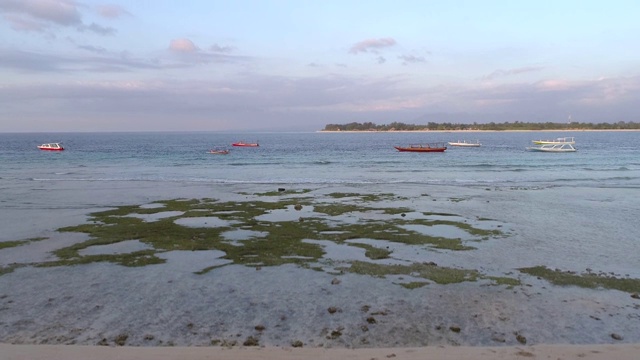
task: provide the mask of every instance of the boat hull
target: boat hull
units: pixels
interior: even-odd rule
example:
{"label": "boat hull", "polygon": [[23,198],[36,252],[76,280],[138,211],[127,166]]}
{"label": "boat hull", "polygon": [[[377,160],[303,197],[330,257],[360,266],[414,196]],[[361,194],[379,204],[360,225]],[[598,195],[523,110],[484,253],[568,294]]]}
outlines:
{"label": "boat hull", "polygon": [[443,152],[448,148],[446,147],[440,147],[436,148],[432,147],[399,147],[395,146],[394,148],[401,152]]}
{"label": "boat hull", "polygon": [[463,147],[479,147],[482,145],[478,143],[454,143],[450,142],[448,143],[450,146]]}
{"label": "boat hull", "polygon": [[567,143],[561,144],[544,144],[540,146],[536,147],[528,147],[526,148],[528,151],[543,152],[566,153],[564,152],[576,152],[577,150],[571,144]]}
{"label": "boat hull", "polygon": [[575,152],[578,150],[574,149],[560,149],[562,150],[556,149],[545,149],[530,147],[531,148],[527,148],[527,150],[537,152],[551,152],[558,153],[571,152]]}
{"label": "boat hull", "polygon": [[233,143],[232,146],[237,147],[259,147],[259,144],[257,143]]}

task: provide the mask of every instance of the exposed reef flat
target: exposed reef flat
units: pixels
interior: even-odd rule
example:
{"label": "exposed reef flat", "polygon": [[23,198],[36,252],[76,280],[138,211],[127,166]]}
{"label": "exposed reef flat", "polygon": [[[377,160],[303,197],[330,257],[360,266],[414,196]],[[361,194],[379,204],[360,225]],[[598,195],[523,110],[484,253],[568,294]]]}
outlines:
{"label": "exposed reef flat", "polygon": [[[595,249],[605,249],[596,233],[589,239],[579,238],[585,230],[565,228],[592,211],[579,202],[565,205],[575,210],[556,225],[540,212],[525,218],[513,211],[516,201],[525,199],[530,206],[548,204],[557,194],[555,189],[468,189],[440,187],[426,191],[407,185],[390,190],[373,186],[278,189],[254,186],[250,191],[239,186],[172,189],[173,199],[145,184],[118,197],[93,197],[90,207],[80,195],[63,201],[65,192],[54,188],[50,195],[63,203],[59,225],[52,228],[49,222],[28,231],[16,223],[4,233],[0,247],[0,342],[19,344],[57,344],[129,346],[221,346],[226,348],[264,346],[343,348],[421,347],[434,345],[517,346],[536,344],[609,344],[638,342],[637,321],[640,317],[640,276],[622,262],[610,265],[593,261],[593,249],[575,247],[577,241],[590,241]],[[33,216],[47,216],[44,212],[33,209]],[[619,197],[615,190],[602,196]],[[628,246],[621,236],[619,246]]]}

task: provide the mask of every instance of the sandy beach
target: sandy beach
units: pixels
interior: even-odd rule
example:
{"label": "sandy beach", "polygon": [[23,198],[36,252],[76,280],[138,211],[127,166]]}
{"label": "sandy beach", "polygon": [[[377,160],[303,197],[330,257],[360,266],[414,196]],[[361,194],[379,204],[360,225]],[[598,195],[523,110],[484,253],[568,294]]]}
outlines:
{"label": "sandy beach", "polygon": [[[2,241],[43,238],[0,250],[0,263],[6,271],[0,278],[0,351],[5,359],[121,358],[134,359],[183,358],[187,359],[286,358],[417,359],[426,357],[437,359],[504,359],[526,357],[562,359],[631,359],[637,351],[640,334],[637,330],[640,301],[627,291],[554,285],[542,278],[523,274],[516,269],[543,264],[559,250],[543,242],[531,243],[536,236],[569,235],[576,242],[591,229],[564,229],[564,225],[593,217],[593,209],[574,202],[555,209],[559,214],[572,209],[564,223],[543,227],[544,220],[518,211],[523,200],[532,206],[544,206],[558,196],[581,189],[513,189],[506,191],[468,188],[462,195],[459,188],[416,189],[412,184],[395,187],[392,197],[379,187],[329,186],[314,190],[296,189],[281,194],[271,185],[233,186],[184,185],[159,189],[153,183],[125,184],[85,183],[80,193],[71,182],[40,184],[48,191],[35,193],[27,187],[11,189],[17,201],[2,218]],[[466,239],[461,244],[474,245],[470,251],[456,251],[430,246],[350,239],[346,242],[307,239],[302,243],[320,246],[324,253],[308,266],[292,260],[281,264],[236,264],[222,250],[157,251],[158,265],[123,266],[115,260],[49,267],[39,265],[57,260],[52,251],[89,241],[89,235],[55,229],[94,222],[88,214],[131,204],[154,215],[138,215],[146,224],[177,213],[156,208],[166,199],[204,199],[214,197],[217,203],[266,202],[314,203],[297,210],[292,207],[267,212],[256,219],[273,224],[290,221],[306,226],[324,215],[338,229],[338,222],[423,220],[425,212],[456,226],[443,228],[443,235]],[[367,274],[353,270],[353,265],[372,261],[367,254],[377,246],[393,255],[374,262],[387,272],[410,263],[428,264],[441,270],[473,270],[474,279],[444,284],[429,278],[420,267],[404,273]],[[150,246],[134,239],[109,245],[84,246],[80,254],[84,257],[149,250]],[[577,271],[599,261],[601,253],[577,247],[566,249],[578,258],[568,262]],[[323,203],[355,208],[341,215],[327,216],[319,212]],[[619,212],[620,222],[632,224],[631,214],[605,201],[598,210]],[[626,197],[623,189],[590,195],[586,202]],[[501,234],[480,239],[458,232],[469,227]],[[228,241],[242,243],[244,236],[264,236],[258,231],[247,228]],[[625,264],[608,263],[606,269],[625,279]],[[631,231],[612,224],[602,231]],[[373,209],[405,209],[402,215]],[[43,209],[39,203],[56,205]],[[428,192],[433,195],[408,196]],[[535,247],[525,253],[523,247]]]}
{"label": "sandy beach", "polygon": [[309,359],[327,360],[338,359],[360,360],[383,359],[414,360],[430,359],[439,360],[484,360],[533,359],[575,360],[579,359],[596,360],[637,360],[640,345],[631,344],[619,345],[547,345],[508,347],[434,347],[412,348],[344,349],[239,348],[173,347],[169,348],[119,347],[107,347],[44,345],[33,346],[0,344],[0,351],[3,360],[56,360],[79,359],[108,360],[118,359],[137,360],[159,360],[170,359],[203,360],[207,359],[216,360],[259,359],[270,360]]}

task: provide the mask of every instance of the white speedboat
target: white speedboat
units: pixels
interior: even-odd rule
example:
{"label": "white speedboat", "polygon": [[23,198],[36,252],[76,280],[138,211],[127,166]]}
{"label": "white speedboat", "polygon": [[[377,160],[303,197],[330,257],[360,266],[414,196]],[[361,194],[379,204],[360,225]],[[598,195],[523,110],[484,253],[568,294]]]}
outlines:
{"label": "white speedboat", "polygon": [[529,147],[525,148],[530,151],[547,152],[574,152],[578,150],[570,143],[562,143],[560,144],[544,144],[539,146]]}
{"label": "white speedboat", "polygon": [[459,139],[457,142],[449,142],[447,143],[451,146],[466,147],[479,147],[482,145],[481,144],[478,139],[476,142],[469,142],[465,140],[460,141]]}

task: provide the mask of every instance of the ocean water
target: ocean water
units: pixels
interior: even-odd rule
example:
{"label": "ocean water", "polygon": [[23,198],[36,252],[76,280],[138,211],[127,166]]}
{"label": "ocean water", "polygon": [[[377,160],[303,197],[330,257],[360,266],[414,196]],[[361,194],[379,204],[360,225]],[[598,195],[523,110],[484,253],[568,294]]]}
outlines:
{"label": "ocean water", "polygon": [[[330,184],[419,184],[463,186],[593,187],[640,188],[640,132],[551,132],[411,133],[200,133],[34,133],[0,134],[0,165],[2,181],[130,181],[223,183],[325,185]],[[483,145],[478,148],[451,147],[444,153],[399,153],[392,146],[441,141],[455,141],[460,139],[479,140]],[[578,151],[574,153],[535,153],[524,150],[535,139],[557,138],[562,136],[575,136]],[[67,150],[63,152],[43,152],[35,147],[41,143],[61,141]],[[261,143],[259,148],[231,148],[231,143],[241,140]],[[232,151],[227,155],[208,154],[210,148],[227,148]]]}

